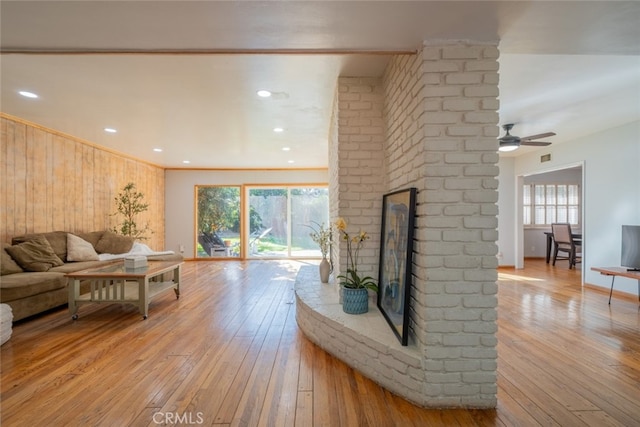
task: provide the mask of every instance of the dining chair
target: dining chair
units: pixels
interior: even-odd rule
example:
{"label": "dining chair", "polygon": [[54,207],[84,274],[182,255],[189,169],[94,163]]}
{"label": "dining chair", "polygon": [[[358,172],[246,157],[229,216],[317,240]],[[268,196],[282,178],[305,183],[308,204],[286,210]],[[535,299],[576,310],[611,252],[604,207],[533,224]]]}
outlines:
{"label": "dining chair", "polygon": [[[575,240],[572,236],[570,224],[566,223],[552,223],[552,229],[554,244],[553,265],[554,267],[557,259],[564,260],[564,259],[569,260],[569,269],[573,268],[577,262],[581,262],[582,254],[581,247],[582,249],[581,241]],[[566,253],[566,257],[558,257],[558,253]]]}

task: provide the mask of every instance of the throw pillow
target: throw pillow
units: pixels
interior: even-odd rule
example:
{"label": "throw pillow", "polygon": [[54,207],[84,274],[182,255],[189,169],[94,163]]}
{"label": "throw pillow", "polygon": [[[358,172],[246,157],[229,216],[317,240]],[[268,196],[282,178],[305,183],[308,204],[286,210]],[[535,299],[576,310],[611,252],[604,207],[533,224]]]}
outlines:
{"label": "throw pillow", "polygon": [[4,248],[12,246],[8,244],[3,242],[0,254],[0,275],[5,275],[18,273],[23,272],[22,268],[21,268]]}
{"label": "throw pillow", "polygon": [[22,235],[24,236],[17,236],[12,239],[12,244],[14,245],[22,243],[31,240],[35,237],[39,236],[43,236],[50,244],[52,249],[57,256],[64,262],[66,259],[66,250],[67,232],[63,231],[54,231],[52,232],[41,233]]}
{"label": "throw pillow", "polygon": [[55,266],[59,266],[64,265],[62,261],[54,252],[48,241],[44,236],[40,235],[28,241],[15,245],[7,247],[6,250],[22,269],[29,271],[37,271],[41,272],[46,271]]}
{"label": "throw pillow", "polygon": [[80,237],[70,233],[67,233],[67,261],[73,262],[74,261],[88,261],[99,260],[99,257],[94,248],[90,243]]}
{"label": "throw pillow", "polygon": [[126,253],[130,251],[134,242],[133,238],[116,234],[110,231],[106,231],[99,240],[95,248],[98,253],[117,254]]}
{"label": "throw pillow", "polygon": [[88,242],[95,248],[100,239],[104,233],[104,231],[94,231],[92,232],[86,232],[88,233],[79,232],[73,233],[77,236]]}

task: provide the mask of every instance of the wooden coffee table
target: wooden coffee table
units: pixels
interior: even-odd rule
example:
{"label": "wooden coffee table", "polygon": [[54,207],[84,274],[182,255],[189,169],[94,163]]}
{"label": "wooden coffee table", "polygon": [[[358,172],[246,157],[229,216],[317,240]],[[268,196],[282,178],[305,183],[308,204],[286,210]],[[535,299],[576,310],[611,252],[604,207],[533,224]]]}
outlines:
{"label": "wooden coffee table", "polygon": [[[69,298],[68,303],[69,311],[74,321],[78,318],[78,306],[87,303],[126,303],[136,305],[145,320],[148,316],[148,308],[150,300],[155,296],[168,290],[173,289],[178,299],[180,295],[180,279],[182,262],[170,261],[149,261],[146,267],[131,269],[125,268],[123,260],[99,267],[87,269],[67,274],[69,281]],[[86,280],[90,281],[90,292],[80,295],[80,282]],[[166,273],[170,280],[164,281]]]}

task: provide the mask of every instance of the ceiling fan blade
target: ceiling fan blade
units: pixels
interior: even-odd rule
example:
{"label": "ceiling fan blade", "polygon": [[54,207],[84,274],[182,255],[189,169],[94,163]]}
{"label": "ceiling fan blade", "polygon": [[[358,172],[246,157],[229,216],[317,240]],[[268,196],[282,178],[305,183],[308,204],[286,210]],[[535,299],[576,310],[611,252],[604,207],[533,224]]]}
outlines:
{"label": "ceiling fan blade", "polygon": [[522,140],[520,143],[520,145],[532,146],[547,146],[552,144],[550,142],[536,141],[528,141]]}
{"label": "ceiling fan blade", "polygon": [[521,141],[528,141],[532,140],[545,138],[557,135],[553,132],[548,132],[546,133],[538,134],[525,137],[523,137],[522,136]]}

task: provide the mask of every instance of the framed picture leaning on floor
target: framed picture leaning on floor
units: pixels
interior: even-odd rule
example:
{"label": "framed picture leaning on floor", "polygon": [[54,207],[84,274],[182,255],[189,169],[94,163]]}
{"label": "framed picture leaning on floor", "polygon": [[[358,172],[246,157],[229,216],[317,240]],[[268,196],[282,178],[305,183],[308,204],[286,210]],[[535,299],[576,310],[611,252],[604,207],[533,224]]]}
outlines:
{"label": "framed picture leaning on floor", "polygon": [[377,305],[403,346],[408,345],[408,334],[409,314],[408,305],[410,298],[410,289],[412,281],[412,260],[416,196],[417,190],[413,188],[393,192],[383,196],[383,203],[381,233],[381,240]]}

